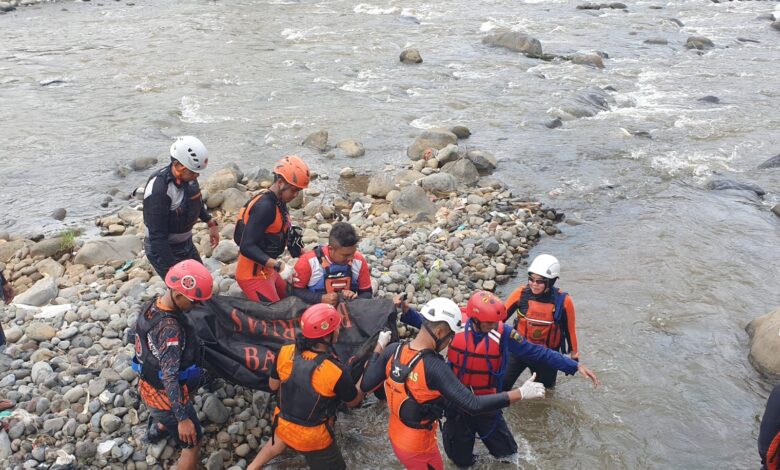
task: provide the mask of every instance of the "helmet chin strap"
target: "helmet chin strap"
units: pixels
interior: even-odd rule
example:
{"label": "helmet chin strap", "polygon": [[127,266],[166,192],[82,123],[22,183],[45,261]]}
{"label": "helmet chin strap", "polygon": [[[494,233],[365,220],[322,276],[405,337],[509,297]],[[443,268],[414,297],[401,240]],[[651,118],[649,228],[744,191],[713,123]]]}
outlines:
{"label": "helmet chin strap", "polygon": [[434,339],[436,352],[440,352],[443,348],[443,345],[447,340],[450,334],[447,335],[442,338],[437,337],[437,336],[430,327],[429,325],[424,323],[423,326],[430,336]]}

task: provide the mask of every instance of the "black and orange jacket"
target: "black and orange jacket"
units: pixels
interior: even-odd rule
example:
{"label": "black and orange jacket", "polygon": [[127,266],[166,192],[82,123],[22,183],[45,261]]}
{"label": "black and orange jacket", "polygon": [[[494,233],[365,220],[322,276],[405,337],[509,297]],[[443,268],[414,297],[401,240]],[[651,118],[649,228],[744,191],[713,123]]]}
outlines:
{"label": "black and orange jacket", "polygon": [[[532,343],[543,345],[558,351],[562,346],[560,335],[550,343],[546,335],[542,338],[535,338],[534,331],[530,331],[521,317],[536,314],[540,317],[552,316],[555,306],[554,297],[550,289],[539,295],[534,295],[528,285],[523,285],[510,294],[505,303],[508,313],[508,318],[517,313],[515,327],[519,333]],[[563,303],[564,315],[559,328],[566,328],[566,334],[572,351],[562,351],[574,353],[578,352],[578,343],[576,333],[576,315],[574,305],[570,295],[566,295]]]}
{"label": "black and orange jacket", "polygon": [[237,280],[266,279],[270,270],[264,266],[269,259],[277,258],[283,254],[286,248],[288,231],[291,224],[287,205],[282,201],[271,191],[265,191],[254,198],[242,214],[244,221],[244,226],[239,245],[239,257],[235,276]]}

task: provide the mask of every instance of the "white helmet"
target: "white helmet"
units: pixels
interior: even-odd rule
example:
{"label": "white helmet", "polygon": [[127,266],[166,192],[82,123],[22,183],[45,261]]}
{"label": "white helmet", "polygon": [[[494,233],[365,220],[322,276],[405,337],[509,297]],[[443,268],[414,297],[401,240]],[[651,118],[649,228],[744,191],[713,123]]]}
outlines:
{"label": "white helmet", "polygon": [[528,269],[528,273],[536,274],[548,279],[554,279],[559,277],[560,273],[560,263],[554,256],[547,254],[541,254],[534,259]]}
{"label": "white helmet", "polygon": [[170,149],[170,156],[179,162],[188,169],[194,172],[201,172],[207,167],[208,161],[208,153],[206,148],[200,140],[192,136],[184,136],[176,138]]}
{"label": "white helmet", "polygon": [[458,333],[463,330],[462,315],[461,310],[454,301],[443,297],[436,297],[424,304],[420,312],[423,318],[432,322],[446,322],[454,333]]}

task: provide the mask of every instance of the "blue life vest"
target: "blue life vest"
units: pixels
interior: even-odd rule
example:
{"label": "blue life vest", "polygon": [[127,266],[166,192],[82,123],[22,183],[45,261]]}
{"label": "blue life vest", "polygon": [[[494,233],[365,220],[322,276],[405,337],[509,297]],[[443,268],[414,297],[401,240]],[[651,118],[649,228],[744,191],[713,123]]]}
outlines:
{"label": "blue life vest", "polygon": [[308,286],[309,291],[320,293],[327,293],[338,292],[342,290],[350,290],[357,293],[358,287],[357,277],[353,276],[352,264],[349,263],[345,265],[333,264],[325,257],[321,245],[314,249],[316,258],[322,269],[322,275],[316,284]]}

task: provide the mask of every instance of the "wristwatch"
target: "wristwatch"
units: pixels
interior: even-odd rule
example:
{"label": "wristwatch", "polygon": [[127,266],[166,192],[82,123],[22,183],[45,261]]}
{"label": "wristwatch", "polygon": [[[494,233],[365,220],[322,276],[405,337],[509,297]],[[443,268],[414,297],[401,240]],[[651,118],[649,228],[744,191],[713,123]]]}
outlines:
{"label": "wristwatch", "polygon": [[283,264],[283,262],[278,260],[274,266],[274,270],[278,272],[281,272]]}

